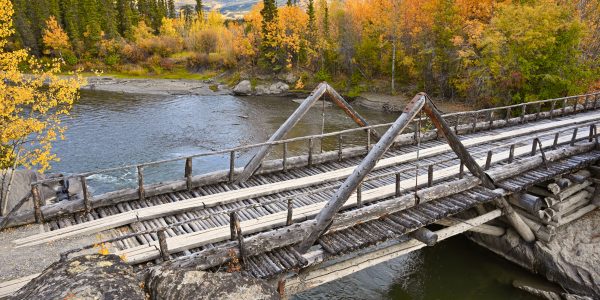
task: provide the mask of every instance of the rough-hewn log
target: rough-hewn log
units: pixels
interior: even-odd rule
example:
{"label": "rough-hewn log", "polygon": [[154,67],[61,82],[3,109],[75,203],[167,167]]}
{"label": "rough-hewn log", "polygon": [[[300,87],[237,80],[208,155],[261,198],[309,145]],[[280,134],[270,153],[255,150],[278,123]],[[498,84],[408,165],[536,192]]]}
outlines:
{"label": "rough-hewn log", "polygon": [[[369,126],[368,122],[347,102],[344,99],[340,94],[335,91],[331,86],[327,85],[327,93],[332,101],[360,126],[364,127]],[[376,130],[368,130],[369,133],[377,142],[380,138],[380,136]]]}
{"label": "rough-hewn log", "polygon": [[542,198],[537,196],[532,195],[527,193],[518,193],[508,196],[509,202],[528,211],[533,214],[537,214],[537,212],[541,210],[544,203]]}
{"label": "rough-hewn log", "polygon": [[[468,230],[474,232],[481,233],[494,236],[501,236],[506,233],[506,229],[498,226],[486,224],[483,224],[472,228]],[[453,218],[449,218],[445,219],[439,220],[434,223],[445,226],[447,227],[457,225],[461,223],[468,222],[468,220],[464,220]]]}
{"label": "rough-hewn log", "polygon": [[334,216],[340,209],[360,183],[375,166],[378,161],[393,143],[396,136],[406,128],[414,117],[421,109],[426,101],[425,94],[421,93],[416,95],[401,115],[386,132],[348,178],[344,182],[328,202],[316,218],[318,224],[314,231],[298,246],[299,252],[305,253],[324,232],[331,223]]}
{"label": "rough-hewn log", "polygon": [[423,227],[418,229],[411,233],[410,234],[411,237],[427,245],[428,246],[433,246],[437,243],[438,239],[438,235],[434,232],[428,229]]}
{"label": "rough-hewn log", "polygon": [[[268,142],[273,142],[282,139],[300,120],[308,111],[317,100],[319,100],[327,90],[327,83],[320,83],[317,87],[301,104],[268,140]],[[271,147],[272,146],[268,144],[259,148],[258,152],[255,154],[245,167],[241,174],[238,175],[235,182],[238,183],[246,181],[258,168],[264,159]]]}
{"label": "rough-hewn log", "polygon": [[532,230],[536,236],[539,240],[545,242],[549,242],[553,239],[556,234],[556,228],[555,226],[543,224],[532,219],[524,215],[520,215],[524,221]]}
{"label": "rough-hewn log", "polygon": [[596,209],[598,207],[597,206],[593,204],[589,204],[576,210],[572,213],[563,217],[559,223],[559,226],[561,226],[569,223],[575,220]]}

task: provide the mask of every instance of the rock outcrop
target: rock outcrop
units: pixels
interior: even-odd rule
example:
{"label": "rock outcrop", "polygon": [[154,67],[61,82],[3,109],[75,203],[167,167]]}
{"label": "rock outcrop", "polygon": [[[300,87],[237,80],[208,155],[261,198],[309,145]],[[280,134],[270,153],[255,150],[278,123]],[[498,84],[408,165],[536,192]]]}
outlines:
{"label": "rock outcrop", "polygon": [[41,274],[15,293],[10,299],[110,299],[145,300],[145,295],[141,283],[135,276],[133,270],[116,255],[84,255],[62,262],[56,262],[45,270]]}
{"label": "rock outcrop", "polygon": [[235,86],[233,90],[234,94],[242,96],[255,95],[280,95],[289,92],[289,86],[285,83],[281,82],[277,82],[272,84],[259,84],[253,89],[249,80],[243,80]]}
{"label": "rock outcrop", "polygon": [[248,80],[244,80],[240,82],[234,87],[233,91],[235,95],[244,95],[244,96],[253,94],[252,93],[252,86],[250,81]]}
{"label": "rock outcrop", "polygon": [[197,270],[193,267],[183,268],[168,264],[153,269],[147,274],[146,285],[146,289],[151,299],[180,300],[205,299],[265,299],[279,299],[279,295],[274,288],[263,281],[250,277],[243,276],[239,273],[213,273]]}

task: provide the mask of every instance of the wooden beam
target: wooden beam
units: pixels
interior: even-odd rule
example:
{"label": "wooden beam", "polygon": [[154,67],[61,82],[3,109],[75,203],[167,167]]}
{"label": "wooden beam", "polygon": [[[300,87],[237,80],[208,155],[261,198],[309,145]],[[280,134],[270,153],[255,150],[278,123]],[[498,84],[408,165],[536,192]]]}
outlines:
{"label": "wooden beam", "polygon": [[[317,87],[301,104],[268,140],[268,142],[272,142],[277,141],[283,138],[300,120],[308,111],[313,104],[322,97],[322,96],[327,90],[327,83],[320,83]],[[244,182],[256,171],[271,147],[271,145],[265,145],[260,147],[258,151],[247,164],[241,174],[236,178],[235,183]]]}
{"label": "wooden beam", "polygon": [[340,187],[317,216],[317,226],[311,234],[298,247],[299,253],[305,253],[324,232],[331,223],[335,214],[337,213],[367,175],[367,174],[373,170],[379,160],[393,143],[397,135],[404,130],[425,104],[426,99],[425,94],[421,93],[416,95],[404,110],[404,111],[378,142],[374,145],[372,149]]}

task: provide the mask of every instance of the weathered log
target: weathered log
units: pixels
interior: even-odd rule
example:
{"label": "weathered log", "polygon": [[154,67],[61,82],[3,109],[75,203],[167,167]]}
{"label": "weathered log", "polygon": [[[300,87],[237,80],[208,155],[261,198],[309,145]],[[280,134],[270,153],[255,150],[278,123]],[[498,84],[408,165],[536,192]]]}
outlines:
{"label": "weathered log", "polygon": [[427,245],[428,246],[433,246],[437,243],[438,239],[438,235],[435,233],[424,227],[418,229],[411,233],[410,234],[411,237]]}
{"label": "weathered log", "polygon": [[558,203],[550,208],[554,210],[554,211],[561,212],[568,210],[570,206],[571,207],[578,202],[579,202],[583,199],[585,199],[589,200],[591,195],[588,191],[584,190],[583,190],[568,198],[567,198],[563,201]]}
{"label": "weathered log", "polygon": [[576,210],[570,214],[563,217],[559,223],[559,226],[561,226],[569,223],[575,220],[596,209],[598,207],[597,206],[593,204],[589,204]]}
{"label": "weathered log", "polygon": [[564,189],[570,186],[572,183],[569,179],[565,178],[559,178],[554,182],[547,185],[546,188],[554,195],[555,195],[559,193]]}
{"label": "weathered log", "polygon": [[[472,228],[468,231],[474,232],[481,233],[494,236],[501,236],[505,234],[506,230],[505,228],[493,225],[483,224]],[[454,218],[448,218],[446,219],[442,219],[435,222],[437,224],[449,227],[450,226],[454,226],[468,221]]]}
{"label": "weathered log", "polygon": [[518,193],[508,196],[509,202],[530,212],[533,214],[535,214],[542,209],[543,199],[537,196],[532,195],[527,193]]}
{"label": "weathered log", "polygon": [[544,242],[549,242],[553,239],[556,234],[556,227],[551,225],[546,225],[536,221],[532,219],[525,215],[521,214],[521,216],[525,222],[532,230],[538,239]]}
{"label": "weathered log", "polygon": [[[267,141],[272,142],[282,139],[300,120],[308,111],[313,104],[322,97],[327,90],[327,83],[320,83],[317,87],[301,104]],[[238,183],[246,181],[258,168],[264,159],[271,147],[271,144],[261,146],[258,151],[247,164],[242,172],[237,177],[235,182]]]}
{"label": "weathered log", "polygon": [[590,171],[585,170],[581,170],[575,173],[566,175],[567,178],[573,182],[580,184],[586,181],[591,175]]}
{"label": "weathered log", "polygon": [[317,216],[316,219],[318,224],[316,228],[298,247],[299,252],[305,253],[324,232],[331,223],[335,215],[340,209],[360,183],[375,166],[378,161],[393,143],[396,136],[406,128],[414,117],[421,109],[426,101],[426,96],[422,93],[418,93],[413,99],[401,115],[374,146],[372,149],[340,187]]}
{"label": "weathered log", "polygon": [[545,198],[545,201],[549,203],[553,203],[550,207],[555,205],[557,203],[563,201],[569,197],[583,190],[589,186],[591,185],[591,181],[583,181],[585,182],[579,184],[575,184],[564,190],[559,193],[559,194],[551,196]]}

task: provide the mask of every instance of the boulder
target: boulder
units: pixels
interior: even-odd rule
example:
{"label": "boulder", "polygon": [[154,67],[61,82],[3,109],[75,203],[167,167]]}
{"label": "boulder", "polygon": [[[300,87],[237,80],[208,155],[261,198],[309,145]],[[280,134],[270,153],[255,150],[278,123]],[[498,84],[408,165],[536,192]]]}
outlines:
{"label": "boulder", "polygon": [[280,94],[288,91],[289,90],[289,86],[286,84],[282,82],[276,82],[278,83],[273,83],[269,88],[269,94]]}
{"label": "boulder", "polygon": [[236,85],[233,90],[234,94],[239,95],[251,95],[252,93],[252,89],[251,82],[248,80],[243,80]]}
{"label": "boulder", "polygon": [[255,94],[258,95],[266,95],[271,94],[271,93],[268,86],[262,84],[255,86]]}
{"label": "boulder", "polygon": [[141,300],[145,299],[145,294],[131,267],[126,264],[117,255],[99,255],[95,254],[76,257],[63,262],[56,262],[41,273],[41,275],[31,281],[12,295],[10,299],[122,299]]}
{"label": "boulder", "polygon": [[152,269],[147,275],[145,287],[151,299],[178,300],[207,299],[280,299],[279,295],[275,289],[264,281],[250,277],[243,276],[239,273],[224,273],[220,272],[214,273],[198,270],[193,267],[182,268],[178,266],[166,264]]}

